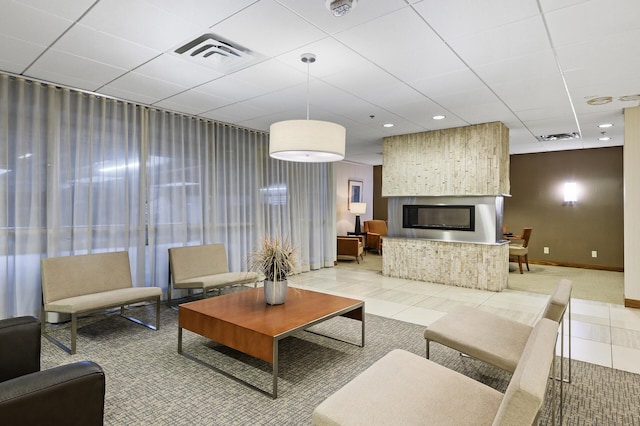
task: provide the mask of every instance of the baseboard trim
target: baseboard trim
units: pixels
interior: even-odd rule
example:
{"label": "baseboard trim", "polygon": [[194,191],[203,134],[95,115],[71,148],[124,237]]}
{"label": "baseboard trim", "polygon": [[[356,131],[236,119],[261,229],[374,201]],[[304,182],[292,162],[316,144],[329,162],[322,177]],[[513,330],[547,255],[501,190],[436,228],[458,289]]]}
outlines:
{"label": "baseboard trim", "polygon": [[528,263],[533,264],[555,266],[570,267],[586,269],[599,270],[611,271],[616,272],[624,272],[624,268],[620,267],[601,265],[585,264],[566,262],[545,261],[541,260],[534,260],[530,259]]}
{"label": "baseboard trim", "polygon": [[626,299],[625,297],[624,302],[624,306],[629,308],[633,308],[640,309],[640,300],[630,299]]}

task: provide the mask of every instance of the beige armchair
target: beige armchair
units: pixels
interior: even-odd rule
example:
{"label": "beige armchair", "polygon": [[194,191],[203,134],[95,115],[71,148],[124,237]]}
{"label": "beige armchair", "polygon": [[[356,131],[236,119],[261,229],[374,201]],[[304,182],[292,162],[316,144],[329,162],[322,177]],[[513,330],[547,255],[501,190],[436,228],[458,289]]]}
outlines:
{"label": "beige armchair", "polygon": [[[510,242],[509,249],[509,261],[518,262],[520,274],[523,274],[523,270],[522,263],[524,259],[526,266],[528,271],[530,271],[528,261],[528,245],[530,237],[532,232],[532,228],[524,228],[522,234],[519,236],[509,237]],[[522,244],[514,244],[513,241],[516,240],[522,240]]]}
{"label": "beige armchair", "polygon": [[376,250],[382,255],[382,245],[383,237],[387,235],[387,222],[383,220],[369,220],[364,222],[364,230],[367,234],[366,237],[367,239],[366,244],[367,248]]}
{"label": "beige armchair", "polygon": [[363,258],[364,249],[362,239],[358,237],[351,237],[337,236],[337,259],[355,259],[359,264],[359,260]]}

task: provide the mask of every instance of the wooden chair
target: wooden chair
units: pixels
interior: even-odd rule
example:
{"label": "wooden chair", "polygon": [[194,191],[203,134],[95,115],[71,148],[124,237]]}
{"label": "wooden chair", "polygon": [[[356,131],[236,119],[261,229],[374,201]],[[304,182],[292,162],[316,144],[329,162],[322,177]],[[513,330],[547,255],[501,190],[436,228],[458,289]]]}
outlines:
{"label": "wooden chair", "polygon": [[528,245],[530,237],[532,232],[532,228],[523,228],[523,233],[519,236],[510,237],[509,240],[511,241],[518,240],[522,240],[522,244],[514,244],[512,241],[509,246],[509,261],[518,262],[520,274],[523,274],[523,270],[522,263],[524,259],[526,266],[528,271],[530,271],[528,260]]}

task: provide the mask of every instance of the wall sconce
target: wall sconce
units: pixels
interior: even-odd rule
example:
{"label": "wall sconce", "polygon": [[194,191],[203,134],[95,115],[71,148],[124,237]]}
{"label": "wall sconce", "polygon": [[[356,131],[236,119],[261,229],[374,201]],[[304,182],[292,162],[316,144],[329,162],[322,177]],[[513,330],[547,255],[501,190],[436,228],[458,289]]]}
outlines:
{"label": "wall sconce", "polygon": [[575,204],[577,201],[577,184],[574,182],[566,182],[564,185],[564,204]]}

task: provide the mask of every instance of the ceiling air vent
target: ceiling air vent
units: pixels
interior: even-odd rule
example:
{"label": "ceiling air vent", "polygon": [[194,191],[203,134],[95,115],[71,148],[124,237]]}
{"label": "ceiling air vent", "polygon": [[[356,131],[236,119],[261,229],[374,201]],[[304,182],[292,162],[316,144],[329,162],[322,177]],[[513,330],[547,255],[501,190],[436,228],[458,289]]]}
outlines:
{"label": "ceiling air vent", "polygon": [[226,72],[244,67],[260,59],[251,51],[237,44],[232,43],[220,37],[210,33],[206,33],[186,43],[175,49],[175,53],[181,57],[218,70],[222,72]]}
{"label": "ceiling air vent", "polygon": [[537,140],[545,142],[550,141],[564,141],[568,140],[579,139],[580,137],[579,133],[575,132],[570,132],[572,133],[564,133],[547,135],[537,136]]}

